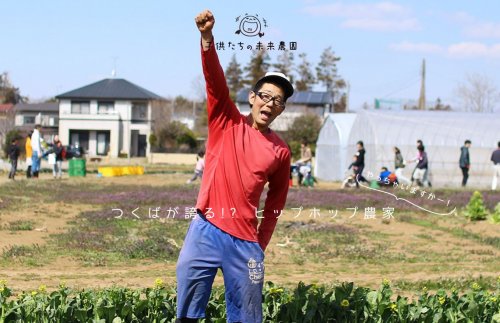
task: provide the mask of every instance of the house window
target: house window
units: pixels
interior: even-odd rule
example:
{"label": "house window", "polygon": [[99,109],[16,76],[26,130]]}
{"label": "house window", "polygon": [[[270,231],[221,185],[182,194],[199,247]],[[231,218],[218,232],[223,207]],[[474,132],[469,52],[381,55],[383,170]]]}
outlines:
{"label": "house window", "polygon": [[24,116],[23,124],[35,124],[35,116]]}
{"label": "house window", "polygon": [[89,114],[90,112],[90,102],[88,101],[72,101],[71,106],[71,113],[74,114]]}
{"label": "house window", "polygon": [[143,123],[147,121],[148,113],[148,108],[147,103],[143,102],[137,102],[132,104],[132,123]]}
{"label": "house window", "polygon": [[106,101],[106,102],[101,101],[99,102],[98,103],[98,114],[112,114],[114,111],[114,102],[110,102]]}

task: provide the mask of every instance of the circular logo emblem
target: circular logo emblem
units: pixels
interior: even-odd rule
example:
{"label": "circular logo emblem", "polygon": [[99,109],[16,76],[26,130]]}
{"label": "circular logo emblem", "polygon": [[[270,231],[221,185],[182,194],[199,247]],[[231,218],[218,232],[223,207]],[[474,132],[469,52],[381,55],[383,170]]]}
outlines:
{"label": "circular logo emblem", "polygon": [[253,269],[257,267],[257,262],[252,258],[250,258],[248,262],[248,268]]}

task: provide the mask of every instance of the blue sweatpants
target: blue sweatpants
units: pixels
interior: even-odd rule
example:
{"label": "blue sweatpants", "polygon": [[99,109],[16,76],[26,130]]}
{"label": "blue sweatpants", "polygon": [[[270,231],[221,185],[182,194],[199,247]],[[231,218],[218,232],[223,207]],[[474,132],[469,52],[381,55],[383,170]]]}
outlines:
{"label": "blue sweatpants", "polygon": [[264,276],[264,253],[258,243],[239,239],[221,230],[206,220],[203,215],[198,214],[190,223],[179,257],[176,268],[177,282],[177,318],[205,318],[205,310],[211,293],[212,285],[218,269],[222,270],[224,280],[227,317],[227,322],[240,322],[247,323],[262,322],[262,292]]}

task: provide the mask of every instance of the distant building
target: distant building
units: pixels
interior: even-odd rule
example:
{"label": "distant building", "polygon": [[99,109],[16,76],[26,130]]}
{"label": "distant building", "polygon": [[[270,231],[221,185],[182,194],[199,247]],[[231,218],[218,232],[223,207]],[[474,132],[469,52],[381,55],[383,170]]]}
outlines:
{"label": "distant building", "polygon": [[0,119],[5,119],[6,117],[8,112],[12,109],[14,105],[10,103],[6,104],[0,104]]}
{"label": "distant building", "polygon": [[[285,111],[277,118],[276,118],[271,127],[277,131],[286,131],[292,125],[294,120],[299,116],[308,113],[318,114],[322,119],[330,110],[332,100],[331,98],[331,94],[327,92],[307,91],[296,91],[293,96],[287,100]],[[236,104],[242,114],[250,114],[250,107],[248,101],[248,95],[250,91],[249,89],[243,89],[238,92]]]}
{"label": "distant building", "polygon": [[134,157],[148,156],[150,151],[148,140],[152,128],[151,107],[154,100],[163,100],[163,98],[124,79],[105,79],[98,82],[56,96],[59,102],[59,136],[62,142],[82,146],[89,157],[107,155],[114,157],[124,154]]}
{"label": "distant building", "polygon": [[47,142],[51,142],[54,135],[57,135],[59,131],[59,106],[57,102],[48,102],[44,103],[36,103],[32,104],[26,103],[20,103],[15,106],[15,127],[25,133],[27,133],[33,130],[36,124],[40,124],[42,127],[42,133],[43,137]]}

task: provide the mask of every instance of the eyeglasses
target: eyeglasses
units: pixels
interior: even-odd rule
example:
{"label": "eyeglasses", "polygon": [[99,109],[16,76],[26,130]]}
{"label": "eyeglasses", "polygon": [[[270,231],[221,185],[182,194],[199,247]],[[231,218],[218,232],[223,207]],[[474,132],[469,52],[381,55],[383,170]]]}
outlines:
{"label": "eyeglasses", "polygon": [[268,93],[258,91],[260,92],[256,92],[256,95],[265,103],[269,103],[267,102],[273,101],[273,105],[280,108],[284,109],[285,107],[285,103],[281,98],[274,96],[273,96]]}

